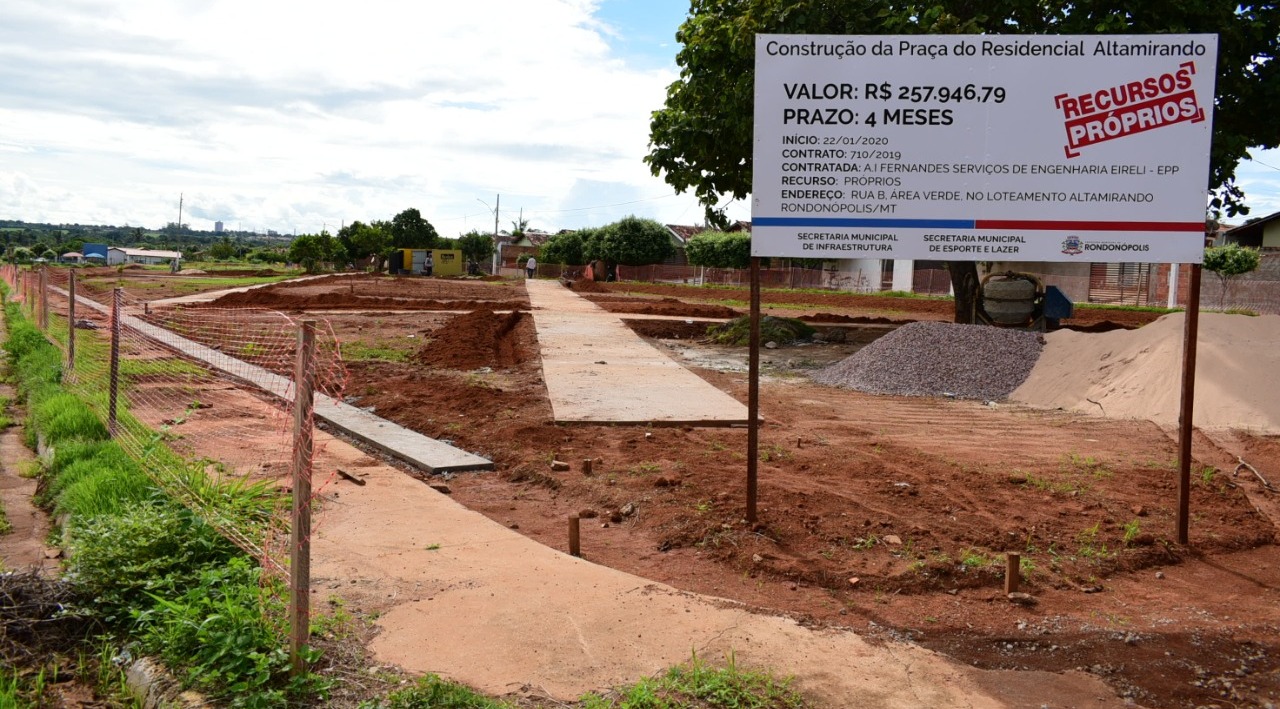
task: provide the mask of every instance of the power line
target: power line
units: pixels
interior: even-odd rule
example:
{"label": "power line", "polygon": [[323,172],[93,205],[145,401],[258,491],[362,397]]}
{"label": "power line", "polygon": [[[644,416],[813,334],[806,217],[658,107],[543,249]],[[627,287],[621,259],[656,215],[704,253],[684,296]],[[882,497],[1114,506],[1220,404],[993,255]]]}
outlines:
{"label": "power line", "polygon": [[[558,214],[587,211],[598,209],[603,209],[640,203],[681,196],[674,194],[663,195],[618,203],[585,207],[557,210],[531,210],[531,214],[539,215],[554,214]],[[483,215],[481,213],[477,213],[441,220],[442,222],[464,220],[466,220]],[[483,214],[484,215],[491,214],[492,211]]]}
{"label": "power line", "polygon": [[1274,166],[1251,157],[1248,160],[1268,168],[1275,170],[1280,171],[1280,168]]}

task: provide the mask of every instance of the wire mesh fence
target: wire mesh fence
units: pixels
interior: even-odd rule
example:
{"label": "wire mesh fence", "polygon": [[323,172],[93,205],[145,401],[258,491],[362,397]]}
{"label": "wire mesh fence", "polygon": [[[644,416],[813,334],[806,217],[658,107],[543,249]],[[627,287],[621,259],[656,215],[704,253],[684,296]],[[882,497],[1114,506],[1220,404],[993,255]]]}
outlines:
{"label": "wire mesh fence", "polygon": [[[11,298],[63,353],[62,382],[107,424],[113,438],[161,490],[181,503],[255,559],[270,575],[282,575],[297,565],[297,550],[310,546],[309,506],[334,482],[333,475],[313,481],[312,408],[296,409],[301,385],[318,394],[340,399],[347,378],[338,343],[327,322],[300,322],[282,313],[259,309],[219,309],[182,306],[158,307],[123,288],[79,283],[73,269],[24,270],[3,265],[0,274],[11,289]],[[275,503],[264,510],[235,509],[227,490],[251,487],[266,491]],[[298,357],[305,330],[315,333],[309,357]],[[298,507],[308,511],[304,535],[290,534],[298,530]]]}

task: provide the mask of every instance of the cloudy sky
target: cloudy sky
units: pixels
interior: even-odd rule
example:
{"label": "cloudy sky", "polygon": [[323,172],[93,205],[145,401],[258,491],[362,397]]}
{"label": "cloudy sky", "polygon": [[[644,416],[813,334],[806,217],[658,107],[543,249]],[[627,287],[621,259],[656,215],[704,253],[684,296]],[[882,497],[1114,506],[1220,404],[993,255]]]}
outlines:
{"label": "cloudy sky", "polygon": [[[688,0],[367,0],[337,3],[330,0],[4,0],[0,5],[0,218],[158,227],[177,219],[179,194],[184,196],[183,221],[200,230],[219,219],[229,228],[305,233],[360,220],[385,219],[414,206],[446,236],[492,228],[496,195],[501,195],[500,227],[508,230],[521,211],[532,227],[550,230],[599,225],[632,213],[687,225],[701,221],[701,207],[651,175],[641,159],[647,152],[649,113],[662,105],[666,86],[676,78],[674,33],[688,9]],[[1238,171],[1256,216],[1280,210],[1280,152],[1267,152]],[[732,218],[750,218],[746,202],[730,205]]]}

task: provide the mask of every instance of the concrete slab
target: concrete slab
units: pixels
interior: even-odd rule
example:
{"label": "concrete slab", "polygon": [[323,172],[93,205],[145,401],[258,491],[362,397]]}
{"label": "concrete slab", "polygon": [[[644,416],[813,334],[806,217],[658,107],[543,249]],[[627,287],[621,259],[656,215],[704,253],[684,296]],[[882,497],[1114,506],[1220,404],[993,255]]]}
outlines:
{"label": "concrete slab", "polygon": [[554,280],[526,280],[541,351],[543,372],[555,420],[561,423],[599,423],[716,426],[745,425],[748,421],[746,406],[702,379],[643,340],[622,322],[622,316],[606,312]]}
{"label": "concrete slab", "polygon": [[[493,463],[489,460],[428,437],[322,394],[316,394],[314,404],[314,416],[341,432],[427,472],[438,473],[494,469]],[[215,369],[287,401],[293,401],[292,380],[225,354],[129,315],[121,317],[122,325],[132,328],[158,343],[207,364]],[[87,307],[109,314],[109,307],[77,297],[77,307]]]}
{"label": "concrete slab", "polygon": [[157,307],[176,306],[186,304],[211,302],[227,294],[249,291],[287,282],[294,283],[337,275],[363,275],[359,274],[340,273],[303,276],[279,281],[198,293],[155,300],[148,302],[150,306]]}

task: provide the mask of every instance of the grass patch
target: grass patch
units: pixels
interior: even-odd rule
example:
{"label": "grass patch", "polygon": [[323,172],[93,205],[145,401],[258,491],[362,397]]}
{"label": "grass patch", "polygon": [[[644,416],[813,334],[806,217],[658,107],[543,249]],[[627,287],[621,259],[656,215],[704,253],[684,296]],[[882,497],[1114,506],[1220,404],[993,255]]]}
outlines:
{"label": "grass patch", "polygon": [[173,357],[171,358],[145,359],[136,359],[124,358],[120,360],[119,367],[120,374],[129,377],[137,377],[163,375],[168,376],[200,376],[206,374],[205,369],[183,358]]}
{"label": "grass patch", "polygon": [[724,667],[714,667],[694,656],[689,662],[669,669],[664,674],[618,689],[615,696],[586,695],[581,700],[581,709],[674,709],[683,707],[713,709],[747,708],[762,709],[801,709],[806,706],[804,700],[791,686],[790,678],[778,679],[768,672],[742,669],[737,666],[734,656],[730,654]]}
{"label": "grass patch", "polygon": [[486,697],[463,685],[446,681],[433,673],[421,678],[410,687],[393,692],[383,699],[359,704],[360,709],[515,709],[515,705]]}
{"label": "grass patch", "polygon": [[[355,341],[344,343],[341,348],[343,361],[370,361],[407,362],[413,350],[399,347],[384,341],[379,341],[373,344],[367,344],[362,342]],[[413,344],[418,345],[416,339]]]}
{"label": "grass patch", "polygon": [[1073,306],[1079,310],[1101,310],[1139,312],[1166,314],[1174,312],[1181,312],[1183,308],[1176,308],[1172,309],[1164,307],[1152,306],[1128,305],[1105,304],[1083,303],[1078,303]]}

